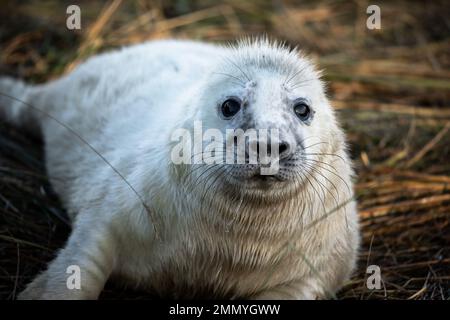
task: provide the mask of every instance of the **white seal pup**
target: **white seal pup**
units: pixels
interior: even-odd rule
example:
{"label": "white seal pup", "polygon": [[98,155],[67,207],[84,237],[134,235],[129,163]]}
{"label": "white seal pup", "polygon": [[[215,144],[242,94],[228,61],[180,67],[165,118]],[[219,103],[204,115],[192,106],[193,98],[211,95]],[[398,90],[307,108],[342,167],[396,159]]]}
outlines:
{"label": "white seal pup", "polygon": [[[352,166],[346,151],[345,137],[337,122],[318,75],[311,63],[297,52],[265,40],[245,41],[228,47],[187,41],[166,40],[146,43],[99,55],[88,60],[70,74],[48,84],[32,86],[9,78],[1,78],[0,83],[2,117],[18,125],[41,131],[45,142],[46,167],[52,184],[68,211],[73,224],[73,230],[65,246],[50,265],[19,296],[23,299],[97,299],[110,276],[165,297],[195,297],[273,299],[320,299],[332,297],[349,277],[354,266],[359,242],[358,218],[352,188]],[[179,165],[170,160],[173,150],[180,142],[173,139],[173,132],[181,127],[193,133],[195,121],[200,121],[205,129],[214,128],[226,134],[226,129],[259,129],[276,128],[278,133],[279,170],[271,176],[261,175],[261,165],[223,164]],[[79,279],[68,278],[79,270]]]}

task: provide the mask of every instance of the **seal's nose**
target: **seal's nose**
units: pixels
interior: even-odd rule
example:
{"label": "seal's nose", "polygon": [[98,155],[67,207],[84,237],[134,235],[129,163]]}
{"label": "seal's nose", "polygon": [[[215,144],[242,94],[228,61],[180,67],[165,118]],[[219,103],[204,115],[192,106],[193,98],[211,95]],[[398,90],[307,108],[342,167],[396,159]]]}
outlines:
{"label": "seal's nose", "polygon": [[291,151],[291,147],[289,143],[290,142],[285,141],[277,142],[279,143],[274,143],[274,145],[271,144],[273,143],[267,143],[263,141],[259,141],[259,142],[256,146],[256,153],[259,158],[260,154],[260,148],[266,148],[267,155],[269,156],[273,155],[272,148],[273,147],[278,148],[278,157],[281,159],[287,158],[290,155]]}

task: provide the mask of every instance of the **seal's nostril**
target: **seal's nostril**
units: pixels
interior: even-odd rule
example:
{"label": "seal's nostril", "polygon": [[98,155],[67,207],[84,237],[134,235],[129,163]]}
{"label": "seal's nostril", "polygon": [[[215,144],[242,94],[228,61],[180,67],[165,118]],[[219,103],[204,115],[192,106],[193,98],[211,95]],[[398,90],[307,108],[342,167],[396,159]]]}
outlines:
{"label": "seal's nostril", "polygon": [[282,156],[283,156],[288,153],[289,149],[289,145],[287,143],[283,142],[279,144],[279,155]]}

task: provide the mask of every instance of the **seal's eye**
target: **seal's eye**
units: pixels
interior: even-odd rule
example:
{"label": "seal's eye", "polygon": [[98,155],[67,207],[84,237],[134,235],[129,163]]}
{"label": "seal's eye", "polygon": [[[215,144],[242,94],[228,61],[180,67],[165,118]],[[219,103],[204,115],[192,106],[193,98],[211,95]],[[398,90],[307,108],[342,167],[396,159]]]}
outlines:
{"label": "seal's eye", "polygon": [[294,105],[294,111],[296,115],[301,119],[299,120],[305,121],[309,119],[310,117],[311,111],[309,106],[304,102],[299,102]]}
{"label": "seal's eye", "polygon": [[241,107],[241,102],[236,98],[229,98],[223,102],[221,107],[221,111],[224,117],[228,119],[232,117],[238,113]]}

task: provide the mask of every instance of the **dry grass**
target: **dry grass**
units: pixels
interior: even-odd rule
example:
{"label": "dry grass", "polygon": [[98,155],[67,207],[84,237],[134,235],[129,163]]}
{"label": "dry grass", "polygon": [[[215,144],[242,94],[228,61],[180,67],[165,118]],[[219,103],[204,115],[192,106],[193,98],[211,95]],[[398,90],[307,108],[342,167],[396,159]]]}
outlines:
{"label": "dry grass", "polygon": [[[250,1],[230,0],[219,3],[207,0],[189,1],[139,1],[129,2],[114,0],[103,6],[100,2],[82,1],[82,32],[72,32],[65,28],[65,7],[55,1],[29,1],[18,6],[15,1],[3,1],[0,15],[1,73],[7,73],[36,82],[47,80],[67,72],[86,57],[109,48],[158,38],[175,37],[221,41],[263,32],[298,46],[310,53],[324,69],[330,95],[346,128],[358,175],[357,191],[361,218],[363,243],[357,272],[338,297],[348,299],[450,299],[450,162],[450,32],[449,5],[446,1],[428,2],[394,1],[382,5],[382,31],[370,31],[365,28],[367,1],[302,1],[301,6],[292,1]],[[0,298],[11,299],[49,261],[63,244],[69,231],[64,211],[49,187],[43,166],[41,142],[5,124],[0,123]],[[381,290],[368,290],[365,285],[367,265],[380,265],[384,285]],[[103,298],[135,298],[146,297],[145,293],[127,291],[107,285]]]}

